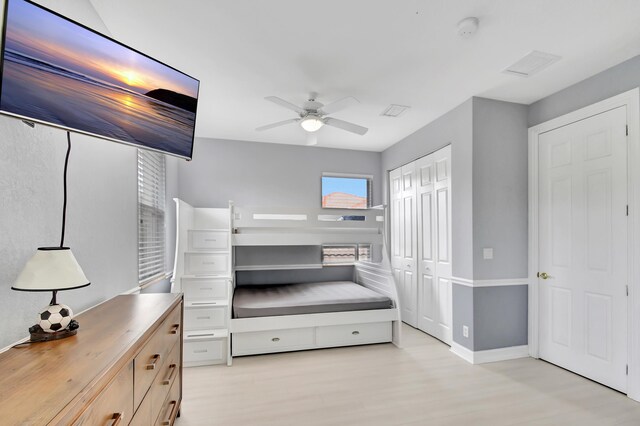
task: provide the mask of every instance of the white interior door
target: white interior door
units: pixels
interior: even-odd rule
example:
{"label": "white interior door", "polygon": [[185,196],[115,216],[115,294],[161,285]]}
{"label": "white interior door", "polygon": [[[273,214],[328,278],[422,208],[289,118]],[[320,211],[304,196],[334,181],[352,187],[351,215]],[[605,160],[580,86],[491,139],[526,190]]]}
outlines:
{"label": "white interior door", "polygon": [[416,226],[415,187],[415,165],[412,163],[390,172],[392,232],[392,267],[400,295],[401,303],[401,319],[410,325],[417,327],[417,275],[416,268],[417,246],[416,239],[417,235]]}
{"label": "white interior door", "polygon": [[544,359],[623,392],[626,391],[627,339],[627,170],[626,107],[621,107],[539,135],[539,142],[539,355]]}
{"label": "white interior door", "polygon": [[451,298],[451,235],[450,146],[416,161],[417,211],[418,233],[418,328],[449,344],[451,343],[451,325],[452,321]]}

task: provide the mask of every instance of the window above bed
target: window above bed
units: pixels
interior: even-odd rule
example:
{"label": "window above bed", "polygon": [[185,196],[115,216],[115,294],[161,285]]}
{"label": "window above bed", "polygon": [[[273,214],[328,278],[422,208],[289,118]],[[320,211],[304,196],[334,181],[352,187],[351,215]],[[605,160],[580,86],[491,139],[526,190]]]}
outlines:
{"label": "window above bed", "polygon": [[322,263],[324,266],[339,265],[352,265],[358,261],[371,261],[371,254],[372,248],[371,244],[338,244],[334,245],[322,245]]}
{"label": "window above bed", "polygon": [[371,207],[372,203],[372,176],[368,175],[359,175],[335,173],[322,173],[322,208],[353,209],[367,209]]}

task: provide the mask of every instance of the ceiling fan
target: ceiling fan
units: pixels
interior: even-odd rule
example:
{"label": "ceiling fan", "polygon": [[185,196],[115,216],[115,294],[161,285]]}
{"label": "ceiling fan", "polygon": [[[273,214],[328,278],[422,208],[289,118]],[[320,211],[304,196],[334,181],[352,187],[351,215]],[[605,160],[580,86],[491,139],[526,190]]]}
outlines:
{"label": "ceiling fan", "polygon": [[361,135],[367,134],[368,129],[358,125],[331,117],[326,116],[359,103],[357,99],[353,97],[346,97],[326,105],[316,101],[317,94],[313,92],[309,94],[309,99],[300,107],[287,101],[275,96],[269,96],[265,98],[267,100],[298,113],[299,117],[286,120],[266,125],[256,128],[257,131],[262,131],[292,123],[299,123],[303,129],[307,132],[307,145],[317,145],[317,136],[315,132],[320,129],[323,125],[327,125]]}

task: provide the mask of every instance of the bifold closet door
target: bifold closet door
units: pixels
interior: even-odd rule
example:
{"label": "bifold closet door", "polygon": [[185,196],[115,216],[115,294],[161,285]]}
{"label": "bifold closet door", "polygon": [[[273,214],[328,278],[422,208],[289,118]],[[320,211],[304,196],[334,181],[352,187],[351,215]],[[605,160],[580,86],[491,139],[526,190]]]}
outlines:
{"label": "bifold closet door", "polygon": [[416,203],[415,163],[407,165],[390,172],[391,212],[391,259],[393,272],[399,291],[401,310],[401,319],[408,324],[417,327],[417,280],[416,261],[417,255]]}
{"label": "bifold closet door", "polygon": [[447,343],[451,342],[451,225],[450,221],[451,211],[450,176],[450,148],[449,146],[416,161],[417,183],[418,253],[419,257],[418,268],[418,328]]}

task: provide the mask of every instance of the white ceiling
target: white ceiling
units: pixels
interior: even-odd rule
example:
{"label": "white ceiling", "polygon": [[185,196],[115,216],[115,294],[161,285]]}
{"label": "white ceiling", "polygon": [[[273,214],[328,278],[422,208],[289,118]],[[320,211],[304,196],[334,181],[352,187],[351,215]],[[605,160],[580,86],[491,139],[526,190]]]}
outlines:
{"label": "white ceiling", "polygon": [[[318,2],[295,0],[90,0],[114,38],[177,68],[201,80],[196,136],[200,137],[296,144],[304,144],[305,132],[296,124],[263,132],[253,130],[261,125],[296,117],[294,113],[262,99],[272,94],[301,105],[311,90],[319,93],[319,101],[326,103],[351,95],[362,103],[332,116],[370,128],[364,137],[325,126],[318,133],[320,146],[376,151],[382,151],[474,95],[529,104],[640,53],[640,0],[325,0]],[[533,49],[561,56],[562,60],[531,78],[503,75],[500,71]],[[474,37],[462,40],[456,33],[456,23],[469,15],[480,18],[480,29]],[[413,107],[399,118],[380,117],[381,112],[392,102]]]}

